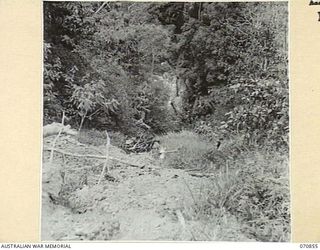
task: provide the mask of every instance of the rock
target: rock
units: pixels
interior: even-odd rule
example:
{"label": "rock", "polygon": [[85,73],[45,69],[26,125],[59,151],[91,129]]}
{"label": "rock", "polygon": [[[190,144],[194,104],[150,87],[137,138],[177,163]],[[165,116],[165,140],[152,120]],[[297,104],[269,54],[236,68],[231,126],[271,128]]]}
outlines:
{"label": "rock", "polygon": [[83,236],[87,235],[87,232],[82,228],[78,228],[77,230],[76,228],[75,235],[78,236]]}

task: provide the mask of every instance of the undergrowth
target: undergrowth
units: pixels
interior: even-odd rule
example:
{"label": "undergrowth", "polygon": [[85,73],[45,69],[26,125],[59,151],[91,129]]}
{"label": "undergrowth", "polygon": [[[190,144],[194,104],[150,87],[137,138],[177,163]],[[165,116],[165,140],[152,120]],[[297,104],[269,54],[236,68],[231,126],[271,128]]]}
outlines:
{"label": "undergrowth", "polygon": [[265,152],[258,151],[254,152],[247,152],[240,156],[220,171],[212,180],[213,186],[212,190],[209,195],[210,198],[208,202],[215,208],[223,208],[231,214],[235,215],[243,224],[243,232],[250,237],[260,241],[288,241],[290,233],[290,215],[289,206],[290,196],[288,174],[288,163],[285,155],[274,152]]}
{"label": "undergrowth", "polygon": [[206,141],[201,139],[198,135],[190,131],[183,130],[183,131],[176,133],[168,133],[167,135],[159,137],[160,145],[167,151],[176,151],[173,153],[167,153],[164,160],[164,165],[174,168],[193,169],[198,169],[202,168],[204,164],[209,162],[204,158],[204,155],[212,150],[213,146]]}
{"label": "undergrowth", "polygon": [[[206,197],[199,199],[197,207],[194,211],[198,215],[199,219],[206,221],[208,215],[216,214],[216,211],[225,211],[224,216],[235,216],[241,225],[241,232],[249,238],[259,241],[290,241],[290,198],[288,166],[288,153],[286,148],[274,150],[269,146],[255,145],[254,140],[249,143],[242,135],[233,135],[223,141],[217,150],[215,140],[207,140],[203,137],[191,132],[183,131],[179,133],[169,134],[160,138],[161,144],[168,150],[178,149],[176,153],[167,155],[165,161],[164,165],[175,168],[192,169],[197,169],[201,172],[210,170],[212,175],[211,180],[212,186],[208,187],[208,192],[203,194]],[[216,235],[210,240],[216,240]],[[199,210],[198,207],[205,208]]]}
{"label": "undergrowth", "polygon": [[[162,161],[162,166],[173,168],[177,168],[210,174],[210,187],[205,187],[206,191],[202,193],[202,197],[195,198],[195,205],[192,209],[193,219],[208,222],[207,230],[194,229],[198,239],[209,240],[243,240],[248,239],[259,241],[290,241],[290,198],[288,166],[288,152],[286,147],[275,150],[269,145],[262,145],[255,142],[254,137],[248,141],[246,137],[240,134],[231,134],[223,139],[217,133],[209,137],[204,133],[200,134],[185,130],[177,133],[169,133],[158,138],[161,146],[165,152],[165,157]],[[95,145],[101,145],[105,143],[106,136],[104,132],[94,131],[83,131],[78,135],[79,142]],[[110,133],[113,145],[121,144],[125,137]],[[240,232],[245,238],[236,237]],[[217,143],[221,139],[221,145],[217,149]],[[216,225],[214,230],[210,225]]]}
{"label": "undergrowth", "polygon": [[[93,129],[83,129],[77,134],[77,139],[79,142],[84,144],[96,146],[105,145],[107,141],[107,136],[105,132],[106,131],[102,131]],[[125,135],[119,132],[116,132],[108,131],[109,136],[113,146],[122,147],[125,141]]]}

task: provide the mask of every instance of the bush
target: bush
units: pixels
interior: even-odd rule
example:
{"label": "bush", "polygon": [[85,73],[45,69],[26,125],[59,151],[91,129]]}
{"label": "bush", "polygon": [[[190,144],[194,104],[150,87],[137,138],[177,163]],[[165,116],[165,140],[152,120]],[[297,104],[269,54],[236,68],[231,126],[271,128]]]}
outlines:
{"label": "bush", "polygon": [[243,232],[250,237],[260,241],[288,241],[290,237],[290,217],[289,206],[290,198],[288,172],[288,160],[286,155],[279,152],[254,151],[252,152],[242,152],[241,156],[222,169],[212,180],[213,187],[210,196],[209,202],[214,209],[225,209],[244,223]]}
{"label": "bush", "polygon": [[282,86],[286,84],[275,81],[260,81],[243,84],[236,84],[231,87],[236,94],[236,97],[234,101],[237,105],[230,112],[226,113],[226,120],[222,124],[221,129],[227,132],[234,131],[243,133],[248,141],[249,141],[253,134],[259,143],[263,144],[267,143],[271,146],[281,147],[285,146],[288,147],[289,117],[289,98],[287,86]]}
{"label": "bush", "polygon": [[212,150],[213,144],[201,138],[196,133],[184,130],[178,133],[169,133],[166,135],[159,138],[160,144],[166,151],[177,150],[177,152],[167,153],[164,162],[165,165],[173,168],[190,169],[199,169],[208,163],[204,156],[207,153]]}
{"label": "bush", "polygon": [[[286,147],[280,147],[276,150],[271,147],[267,144],[262,144],[257,140],[257,136],[253,135],[248,139],[245,133],[228,133],[223,135],[204,123],[197,125],[197,131],[200,135],[196,136],[182,137],[185,145],[191,140],[194,146],[199,143],[199,138],[209,138],[214,144],[218,137],[223,140],[218,150],[215,146],[209,147],[206,153],[202,154],[207,149],[201,150],[191,149],[197,152],[198,158],[198,164],[187,158],[192,155],[189,151],[178,157],[186,158],[192,164],[206,166],[210,163],[215,168],[206,168],[213,173],[212,182],[212,186],[208,188],[208,192],[202,200],[204,207],[208,207],[207,214],[214,214],[214,211],[224,211],[231,216],[235,216],[242,225],[241,229],[243,233],[249,238],[261,241],[288,241],[290,238],[290,198],[288,168],[288,152]],[[181,141],[181,137],[170,136],[170,139]]]}

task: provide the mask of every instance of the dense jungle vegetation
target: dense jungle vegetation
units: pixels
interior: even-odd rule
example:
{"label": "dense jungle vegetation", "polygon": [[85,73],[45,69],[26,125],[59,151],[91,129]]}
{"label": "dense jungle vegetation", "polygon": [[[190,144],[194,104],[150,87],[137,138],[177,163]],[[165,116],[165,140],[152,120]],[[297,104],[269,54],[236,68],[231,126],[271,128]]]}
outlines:
{"label": "dense jungle vegetation", "polygon": [[[61,122],[62,110],[68,119],[67,123],[80,131],[78,137],[79,141],[94,144],[104,143],[106,130],[111,133],[111,141],[114,145],[127,150],[137,143],[155,138],[167,148],[178,149],[176,153],[168,154],[164,164],[168,167],[186,169],[202,169],[210,165],[212,172],[221,171],[212,181],[216,187],[207,197],[205,214],[211,209],[219,209],[235,216],[243,225],[242,230],[253,239],[264,241],[288,241],[290,236],[290,226],[288,164],[289,138],[288,21],[288,7],[286,2],[229,3],[193,2],[165,3],[147,2],[45,2],[44,7],[44,93],[43,123]],[[148,146],[141,146],[136,152],[149,150]]]}

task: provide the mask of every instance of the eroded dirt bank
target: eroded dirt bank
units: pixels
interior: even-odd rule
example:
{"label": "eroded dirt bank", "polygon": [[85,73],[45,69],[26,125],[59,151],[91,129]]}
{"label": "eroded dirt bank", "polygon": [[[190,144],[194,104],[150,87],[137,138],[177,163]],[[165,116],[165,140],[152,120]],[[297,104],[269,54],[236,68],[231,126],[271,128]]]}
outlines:
{"label": "eroded dirt bank", "polygon": [[[110,155],[115,158],[137,165],[135,167],[115,161],[110,161],[110,170],[98,186],[97,182],[102,168],[103,160],[74,157],[55,153],[53,163],[49,162],[49,152],[45,150],[43,156],[43,180],[42,223],[42,240],[160,240],[164,241],[177,240],[240,240],[245,241],[249,240],[240,233],[240,229],[235,218],[228,217],[228,221],[224,221],[223,216],[219,210],[216,214],[206,212],[206,207],[202,206],[201,200],[206,199],[206,193],[210,188],[210,178],[191,176],[189,172],[178,169],[170,169],[162,165],[149,153],[134,155],[127,155],[118,148],[111,146]],[[68,135],[61,139],[57,147],[67,152],[71,152],[75,154],[97,154],[103,152],[104,147],[95,147],[81,144]],[[44,142],[44,148],[49,148],[52,138],[48,137]]]}

